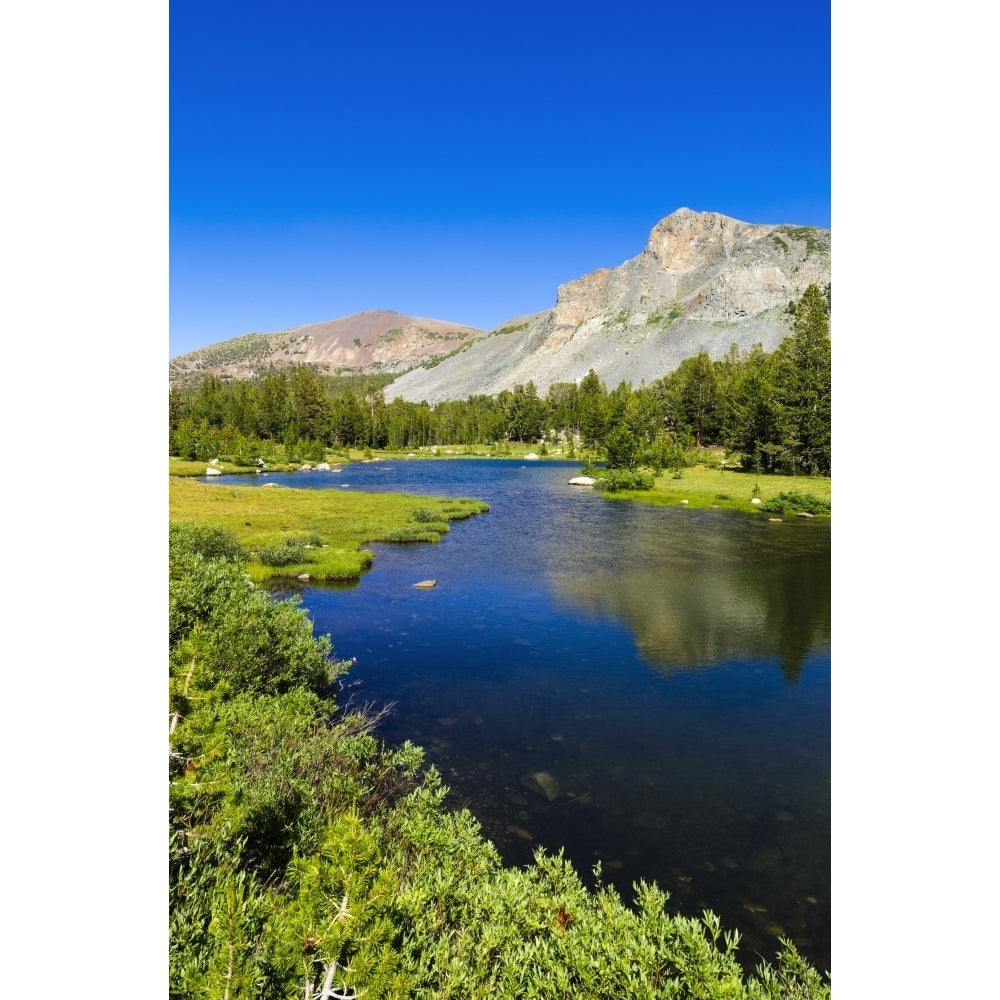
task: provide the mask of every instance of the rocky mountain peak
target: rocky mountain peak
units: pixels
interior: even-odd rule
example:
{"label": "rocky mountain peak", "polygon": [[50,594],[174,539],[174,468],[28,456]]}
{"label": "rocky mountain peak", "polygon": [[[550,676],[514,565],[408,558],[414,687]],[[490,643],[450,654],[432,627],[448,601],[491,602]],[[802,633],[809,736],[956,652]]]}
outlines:
{"label": "rocky mountain peak", "polygon": [[646,246],[638,255],[613,268],[601,268],[559,286],[552,309],[504,325],[433,367],[421,366],[401,376],[387,390],[387,399],[397,395],[409,400],[435,402],[483,393],[492,395],[531,380],[542,394],[555,382],[579,381],[592,367],[611,389],[623,380],[639,386],[670,373],[685,359],[705,350],[711,357],[722,357],[734,344],[743,351],[759,344],[771,351],[791,332],[785,307],[811,284],[824,285],[830,281],[830,231],[819,227],[746,223],[717,213],[680,208],[654,225]]}
{"label": "rocky mountain peak", "polygon": [[654,258],[664,271],[685,272],[708,266],[721,260],[730,258],[733,254],[774,229],[774,225],[753,225],[713,212],[696,212],[686,208],[680,208],[666,217],[653,227],[644,253]]}

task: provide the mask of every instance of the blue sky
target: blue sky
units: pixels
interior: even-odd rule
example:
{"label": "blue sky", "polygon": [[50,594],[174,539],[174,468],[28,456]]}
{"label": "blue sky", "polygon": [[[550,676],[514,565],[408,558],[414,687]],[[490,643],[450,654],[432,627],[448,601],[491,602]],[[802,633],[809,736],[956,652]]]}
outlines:
{"label": "blue sky", "polygon": [[721,212],[746,221],[830,225],[830,14],[828,4],[782,2],[691,4],[665,2],[431,3],[255,2],[173,0],[169,11],[170,356],[251,331],[267,332],[380,307],[487,328],[553,305],[557,284],[637,255],[657,221],[680,206]]}

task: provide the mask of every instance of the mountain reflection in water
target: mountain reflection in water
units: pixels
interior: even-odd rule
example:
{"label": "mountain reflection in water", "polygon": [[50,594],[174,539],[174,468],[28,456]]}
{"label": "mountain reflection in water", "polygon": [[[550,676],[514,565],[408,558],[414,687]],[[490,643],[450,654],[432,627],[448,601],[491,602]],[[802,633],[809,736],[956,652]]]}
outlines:
{"label": "mountain reflection in water", "polygon": [[[662,670],[703,667],[732,660],[778,660],[788,681],[797,681],[807,654],[830,645],[830,563],[818,551],[805,558],[789,548],[788,531],[796,531],[797,525],[766,526],[773,536],[715,530],[717,523],[705,524],[694,511],[685,513],[684,533],[657,537],[660,544],[653,547],[640,531],[616,530],[600,560],[549,571],[549,578],[558,596],[594,614],[606,615],[628,626],[645,661]],[[792,543],[816,549],[815,526],[810,525]],[[773,535],[780,530],[787,534],[777,545]]]}

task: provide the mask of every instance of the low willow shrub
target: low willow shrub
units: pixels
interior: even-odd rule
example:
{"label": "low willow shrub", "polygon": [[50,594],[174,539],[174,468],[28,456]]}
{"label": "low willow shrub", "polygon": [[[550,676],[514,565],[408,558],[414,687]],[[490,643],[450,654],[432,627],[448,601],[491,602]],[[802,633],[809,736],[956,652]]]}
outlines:
{"label": "low willow shrub", "polygon": [[304,539],[288,538],[276,545],[259,547],[256,551],[257,560],[264,565],[271,567],[281,567],[300,564],[309,561],[308,550],[313,547]]}
{"label": "low willow shrub", "polygon": [[607,492],[613,492],[629,490],[652,490],[654,483],[654,479],[651,475],[638,471],[622,469],[610,469],[601,471],[594,484],[600,489]]}
{"label": "low willow shrub", "polygon": [[169,529],[169,537],[172,550],[176,552],[181,550],[191,553],[196,553],[205,558],[218,558],[234,561],[246,558],[246,552],[231,532],[222,527],[194,522],[174,522]]}
{"label": "low willow shrub", "polygon": [[275,601],[249,583],[241,563],[201,554],[198,532],[171,531],[170,582],[169,997],[278,1000],[321,996],[435,1000],[563,1000],[567,998],[663,998],[667,1000],[819,1000],[830,997],[830,985],[785,941],[776,960],[746,977],[736,959],[739,937],[707,910],[699,920],[669,914],[667,892],[640,881],[628,906],[595,867],[596,891],[589,890],[563,855],[537,851],[531,866],[507,868],[468,810],[448,811],[441,777],[412,743],[391,748],[375,736],[379,715],[341,700],[338,678],[349,665],[333,660],[330,637],[314,637],[308,615],[293,601]]}
{"label": "low willow shrub", "polygon": [[790,491],[780,493],[776,496],[762,502],[761,507],[762,511],[785,514],[790,513],[807,512],[815,515],[831,513],[831,505],[829,501],[803,491]]}

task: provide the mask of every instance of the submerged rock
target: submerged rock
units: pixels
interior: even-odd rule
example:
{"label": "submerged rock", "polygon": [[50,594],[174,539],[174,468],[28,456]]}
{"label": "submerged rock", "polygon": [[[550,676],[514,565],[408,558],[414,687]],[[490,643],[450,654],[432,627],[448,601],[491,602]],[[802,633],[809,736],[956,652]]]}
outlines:
{"label": "submerged rock", "polygon": [[524,785],[531,790],[541,794],[549,801],[553,801],[558,797],[560,790],[560,785],[551,773],[544,771],[530,773],[524,780]]}
{"label": "submerged rock", "polygon": [[533,835],[527,830],[517,825],[509,824],[507,827],[507,831],[520,839],[528,841],[533,841],[534,839]]}

